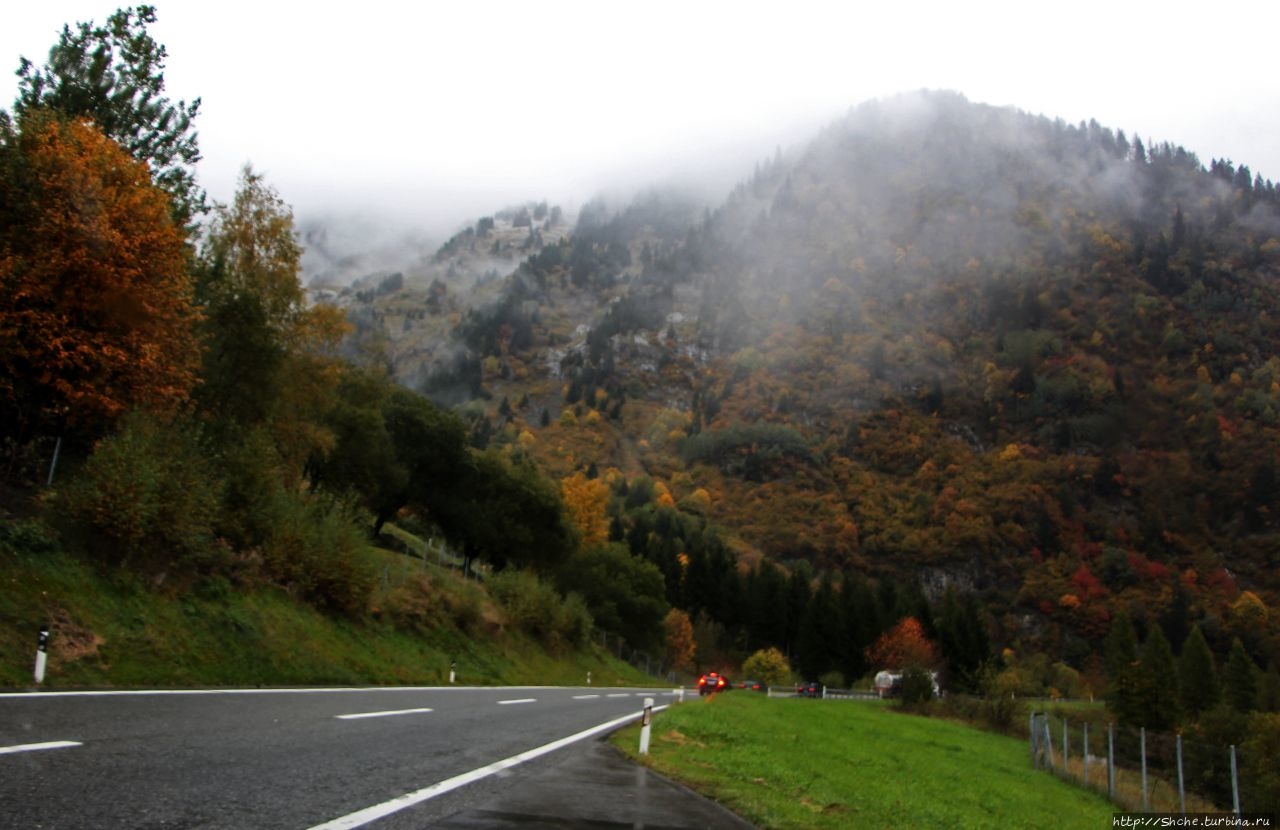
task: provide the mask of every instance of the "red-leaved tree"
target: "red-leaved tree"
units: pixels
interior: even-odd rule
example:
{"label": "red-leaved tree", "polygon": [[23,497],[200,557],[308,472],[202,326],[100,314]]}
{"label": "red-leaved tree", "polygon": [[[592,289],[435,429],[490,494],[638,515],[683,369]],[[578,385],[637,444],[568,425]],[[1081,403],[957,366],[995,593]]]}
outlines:
{"label": "red-leaved tree", "polygon": [[906,617],[901,620],[891,629],[880,636],[866,651],[866,656],[872,665],[886,669],[901,670],[912,668],[931,668],[936,665],[938,658],[936,646],[927,638],[919,621],[912,617]]}

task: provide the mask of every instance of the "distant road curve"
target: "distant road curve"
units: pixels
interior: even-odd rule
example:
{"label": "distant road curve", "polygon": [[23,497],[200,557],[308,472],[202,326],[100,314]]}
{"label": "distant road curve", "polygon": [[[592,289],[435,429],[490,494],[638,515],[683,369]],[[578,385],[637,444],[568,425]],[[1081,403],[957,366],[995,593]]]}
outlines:
{"label": "distant road curve", "polygon": [[410,814],[418,825],[456,810],[444,796],[550,752],[569,741],[610,729],[638,716],[646,696],[665,706],[675,694],[668,689],[615,689],[555,687],[401,687],[0,693],[0,812],[5,826],[17,828],[288,828],[292,830],[354,828],[399,811]]}

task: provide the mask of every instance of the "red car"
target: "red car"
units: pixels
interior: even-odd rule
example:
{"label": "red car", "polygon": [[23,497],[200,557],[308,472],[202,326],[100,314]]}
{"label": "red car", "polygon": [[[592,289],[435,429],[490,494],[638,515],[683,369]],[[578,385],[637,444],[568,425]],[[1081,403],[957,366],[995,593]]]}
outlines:
{"label": "red car", "polygon": [[729,688],[729,683],[727,679],[716,672],[712,671],[700,677],[698,681],[698,687],[700,695],[708,695]]}

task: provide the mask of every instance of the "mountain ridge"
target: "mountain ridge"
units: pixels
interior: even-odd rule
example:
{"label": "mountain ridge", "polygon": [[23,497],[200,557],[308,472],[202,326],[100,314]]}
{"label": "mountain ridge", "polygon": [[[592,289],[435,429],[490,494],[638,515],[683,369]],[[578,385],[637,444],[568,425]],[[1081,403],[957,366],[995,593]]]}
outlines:
{"label": "mountain ridge", "polygon": [[[984,593],[1005,639],[1061,637],[1095,644],[1117,611],[1150,621],[1167,613],[1180,589],[1194,596],[1194,613],[1225,635],[1243,590],[1276,604],[1277,416],[1280,391],[1275,275],[1280,264],[1280,202],[1273,184],[1221,160],[1208,166],[1175,144],[1148,145],[1092,122],[1077,125],[974,103],[954,93],[919,92],[864,104],[821,132],[804,150],[766,160],[718,206],[701,206],[653,191],[618,210],[587,205],[571,231],[531,252],[478,306],[460,300],[451,335],[455,359],[402,378],[445,403],[462,404],[477,443],[506,445],[560,478],[590,468],[659,482],[682,512],[722,529],[742,555],[922,581],[932,594],[953,583]],[[617,537],[634,528],[634,515],[616,511]]]}

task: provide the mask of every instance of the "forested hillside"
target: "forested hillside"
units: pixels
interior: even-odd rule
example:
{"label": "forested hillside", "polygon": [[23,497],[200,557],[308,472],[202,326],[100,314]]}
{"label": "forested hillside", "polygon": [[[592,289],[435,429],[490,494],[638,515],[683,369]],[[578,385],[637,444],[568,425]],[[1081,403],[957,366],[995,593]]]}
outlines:
{"label": "forested hillside", "polygon": [[1143,633],[1160,626],[1177,647],[1197,623],[1221,653],[1240,635],[1263,663],[1276,657],[1270,609],[1277,602],[1277,395],[1280,391],[1276,279],[1280,256],[1280,197],[1272,183],[1225,159],[1205,165],[1185,150],[1090,123],[1075,125],[969,102],[953,93],[917,93],[857,107],[798,152],[764,161],[721,205],[706,208],[669,192],[652,192],[612,209],[597,202],[583,211],[572,233],[529,256],[504,282],[501,296],[459,313],[448,345],[455,362],[417,383],[428,395],[465,381],[473,440],[528,454],[557,477],[598,475],[610,485],[610,536],[661,567],[672,603],[723,623],[741,645],[795,642],[798,620],[766,634],[761,618],[779,612],[779,599],[758,589],[761,562],[917,586],[936,602],[946,587],[979,596],[994,639],[1084,669],[1119,613],[1130,615]]}
{"label": "forested hillside", "polygon": [[[350,267],[321,227],[298,233],[289,203],[248,166],[232,204],[210,204],[195,181],[197,107],[164,97],[164,49],[145,32],[155,13],[146,6],[66,30],[43,67],[21,63],[19,98],[0,121],[0,554],[21,560],[58,551],[141,580],[158,592],[270,593],[341,619],[422,633],[449,616],[446,602],[422,581],[387,607],[376,584],[388,522],[448,546],[497,593],[486,635],[517,627],[551,650],[581,647],[603,633],[674,668],[734,667],[775,647],[803,677],[850,684],[880,668],[941,668],[947,687],[989,694],[1108,694],[1123,720],[1190,724],[1225,700],[1215,736],[1238,741],[1249,709],[1280,709],[1280,568],[1280,321],[1280,197],[1273,183],[1226,159],[1204,164],[1179,146],[972,103],[955,93],[917,93],[860,105],[796,151],[776,152],[719,203],[664,188],[618,204],[592,201],[572,216],[542,200],[513,206],[472,222],[427,258],[366,274],[350,286],[301,284],[303,244],[309,238],[329,275]],[[42,613],[66,621],[69,612],[48,596]],[[1223,666],[1224,688],[1195,685]],[[466,606],[460,631],[481,622]]]}

